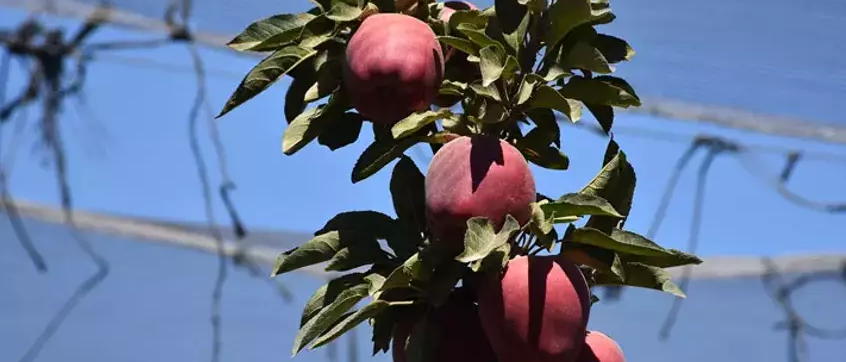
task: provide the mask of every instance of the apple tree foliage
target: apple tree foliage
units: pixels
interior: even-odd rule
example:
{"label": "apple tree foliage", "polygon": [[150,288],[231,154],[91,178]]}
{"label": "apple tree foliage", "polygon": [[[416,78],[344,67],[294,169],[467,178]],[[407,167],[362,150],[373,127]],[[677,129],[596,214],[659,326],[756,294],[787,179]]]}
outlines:
{"label": "apple tree foliage", "polygon": [[462,135],[481,134],[496,135],[517,147],[528,161],[545,169],[566,170],[570,160],[560,149],[559,117],[578,123],[586,109],[609,135],[614,122],[615,108],[639,107],[641,102],[632,85],[614,74],[616,64],[630,60],[635,52],[624,39],[601,32],[600,27],[616,19],[607,0],[496,0],[491,8],[457,11],[445,22],[440,20],[443,3],[421,0],[311,0],[313,8],[303,13],[274,15],[251,24],[228,44],[233,50],[267,54],[243,79],[221,110],[219,118],[287,76],[293,78],[285,98],[284,114],[288,124],[281,143],[284,155],[292,155],[314,141],[334,151],[356,142],[366,120],[351,105],[340,74],[346,43],[366,16],[376,13],[401,12],[428,22],[443,46],[451,46],[465,54],[480,76],[468,82],[445,78],[438,94],[454,96],[457,107],[432,109],[413,114],[391,126],[373,125],[374,138],[352,167],[351,182],[363,181],[395,161],[390,186],[396,218],[376,211],[351,211],[336,215],[308,241],[279,255],[273,276],[324,263],[327,271],[345,273],[315,291],[304,307],[292,354],[326,345],[364,321],[372,327],[373,354],[389,350],[394,326],[403,313],[442,304],[451,293],[470,294],[483,274],[500,272],[508,260],[518,255],[556,252],[581,266],[591,286],[629,286],[650,288],[685,297],[671,280],[666,268],[702,263],[696,256],[661,246],[643,236],[623,228],[632,204],[636,181],[635,170],[611,136],[602,165],[595,178],[579,190],[553,198],[538,194],[530,224],[521,227],[512,218],[498,231],[483,217],[470,218],[461,255],[448,255],[430,244],[425,215],[424,175],[404,151],[419,143],[428,143],[435,153],[440,145]]}

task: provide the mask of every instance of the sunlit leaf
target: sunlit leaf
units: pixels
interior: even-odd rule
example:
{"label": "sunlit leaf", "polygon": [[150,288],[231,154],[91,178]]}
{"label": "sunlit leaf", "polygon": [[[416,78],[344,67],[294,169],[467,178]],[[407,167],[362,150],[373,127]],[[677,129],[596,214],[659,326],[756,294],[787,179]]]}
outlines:
{"label": "sunlit leaf", "polygon": [[302,29],[308,22],[317,16],[307,13],[298,13],[296,14],[281,14],[262,19],[251,24],[242,32],[228,43],[227,46],[238,51],[267,51],[272,50],[296,40],[299,36]]}
{"label": "sunlit leaf", "polygon": [[310,57],[315,55],[316,51],[306,49],[292,45],[281,49],[271,54],[260,62],[253,68],[248,73],[227,101],[221,112],[217,117],[219,118],[238,106],[251,99],[266,89],[289,71]]}
{"label": "sunlit leaf", "polygon": [[501,230],[497,233],[488,219],[484,217],[474,217],[467,220],[467,229],[464,240],[464,251],[455,259],[461,262],[467,263],[483,259],[493,251],[509,241],[509,240],[521,227],[518,221],[508,214]]}

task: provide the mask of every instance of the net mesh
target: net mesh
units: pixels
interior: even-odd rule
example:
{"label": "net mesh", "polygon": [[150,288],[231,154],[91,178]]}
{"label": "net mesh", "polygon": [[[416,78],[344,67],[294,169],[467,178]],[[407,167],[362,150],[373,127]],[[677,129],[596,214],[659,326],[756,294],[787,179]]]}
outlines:
{"label": "net mesh", "polygon": [[[846,57],[842,57],[843,43],[842,34],[846,33],[846,2],[835,0],[819,0],[814,2],[753,0],[740,2],[725,0],[678,0],[671,3],[619,1],[612,4],[618,17],[614,23],[601,27],[600,31],[622,36],[638,51],[635,61],[620,65],[618,74],[628,79],[644,99],[676,101],[699,105],[731,108],[753,113],[846,127],[846,118],[841,116],[837,104],[846,94]],[[304,11],[312,5],[307,0],[193,0],[190,24],[196,32],[217,34],[227,39],[253,21],[277,13]],[[159,21],[172,0],[111,0],[112,7]],[[0,4],[19,3],[31,8],[43,8],[51,4],[65,6],[98,5],[96,0],[3,0]],[[481,7],[491,6],[493,0],[475,1]]]}

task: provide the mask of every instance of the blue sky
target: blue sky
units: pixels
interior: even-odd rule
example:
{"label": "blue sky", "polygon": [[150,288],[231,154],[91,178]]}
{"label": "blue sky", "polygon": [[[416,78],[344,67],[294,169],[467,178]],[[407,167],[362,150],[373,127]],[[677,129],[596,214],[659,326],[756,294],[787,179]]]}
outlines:
{"label": "blue sky", "polygon": [[[77,208],[136,216],[193,221],[203,221],[202,194],[188,144],[187,115],[196,90],[192,72],[171,72],[119,62],[107,56],[91,64],[85,90],[91,115],[68,101],[60,121],[68,152],[71,185]],[[292,157],[281,154],[281,138],[286,124],[283,116],[284,96],[288,81],[284,79],[256,98],[218,121],[233,179],[239,185],[233,196],[246,226],[312,231],[333,215],[342,211],[367,209],[392,213],[388,185],[391,166],[355,186],[349,180],[354,162],[372,138],[367,127],[357,143],[335,152],[313,143]],[[709,176],[699,255],[772,255],[846,251],[846,243],[838,227],[846,217],[801,209],[779,197],[775,191],[743,170],[734,158],[718,157]],[[616,137],[638,173],[638,187],[628,229],[645,234],[672,167],[688,144],[640,137],[622,130]],[[571,158],[570,171],[535,170],[539,192],[554,196],[579,189],[597,173],[607,141],[579,129],[564,128],[562,148]],[[15,198],[57,205],[58,195],[52,170],[39,162],[46,153],[35,148],[37,111],[32,110],[10,183]],[[687,135],[710,132],[745,142],[846,155],[846,148],[756,135],[637,115],[619,114],[616,125],[652,129]],[[846,201],[846,161],[837,163],[807,160],[800,163],[790,186],[808,198],[820,200]],[[687,240],[698,156],[683,176],[657,242],[670,247],[684,248]],[[240,57],[218,51],[203,51],[209,71],[230,74],[210,77],[208,81],[211,106],[217,111],[257,59]],[[153,50],[125,51],[112,55],[153,60],[163,63],[191,67],[187,49],[176,45]],[[783,159],[776,155],[756,154],[765,169],[777,175]],[[214,184],[219,180],[205,126],[201,135],[207,163],[212,166]],[[96,42],[140,36],[110,29],[96,34]],[[0,14],[0,24],[17,24],[26,14],[5,9]],[[9,94],[13,96],[25,80],[14,62]],[[425,171],[427,148],[408,152]],[[3,127],[3,145],[5,153],[13,127]],[[219,220],[226,221],[221,203],[216,203]],[[649,45],[635,47],[639,54],[650,54]],[[290,11],[300,11],[308,2],[300,0]]]}

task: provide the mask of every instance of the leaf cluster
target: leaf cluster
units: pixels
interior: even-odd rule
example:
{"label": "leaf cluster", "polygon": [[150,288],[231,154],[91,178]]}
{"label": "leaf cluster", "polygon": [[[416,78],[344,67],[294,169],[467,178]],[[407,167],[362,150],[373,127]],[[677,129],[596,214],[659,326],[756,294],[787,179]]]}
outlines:
{"label": "leaf cluster", "polygon": [[292,352],[323,346],[365,321],[372,326],[373,353],[388,351],[396,324],[402,317],[435,308],[457,293],[474,299],[474,289],[481,279],[499,274],[515,256],[554,252],[582,266],[591,285],[621,285],[649,288],[683,296],[665,269],[702,262],[696,256],[663,247],[641,235],[624,229],[635,191],[636,173],[617,143],[611,137],[600,172],[580,190],[553,199],[538,193],[530,223],[521,226],[511,215],[500,229],[481,216],[469,219],[462,249],[456,253],[432,242],[425,211],[425,176],[404,151],[419,143],[429,143],[435,152],[438,146],[462,135],[485,134],[505,139],[519,149],[528,161],[546,169],[567,170],[570,160],[561,150],[560,119],[578,123],[586,109],[609,135],[614,122],[614,108],[638,107],[641,101],[631,85],[613,74],[617,64],[631,59],[635,52],[625,40],[596,30],[615,19],[607,0],[498,0],[488,9],[455,11],[447,23],[441,20],[444,4],[431,1],[381,0],[311,0],[315,7],[304,13],[276,15],[254,22],[228,44],[237,51],[269,53],[243,79],[224,106],[220,117],[246,102],[286,76],[293,78],[286,94],[284,114],[288,124],[282,140],[282,152],[290,156],[314,141],[334,151],[356,142],[367,119],[353,109],[342,75],[346,44],[365,18],[378,12],[401,12],[429,23],[445,51],[454,50],[438,94],[446,104],[412,114],[390,126],[372,125],[373,138],[352,168],[351,182],[363,181],[395,161],[389,186],[396,217],[373,211],[348,211],[334,216],[306,242],[279,255],[273,276],[320,265],[326,270],[345,273],[318,289],[306,303]]}

